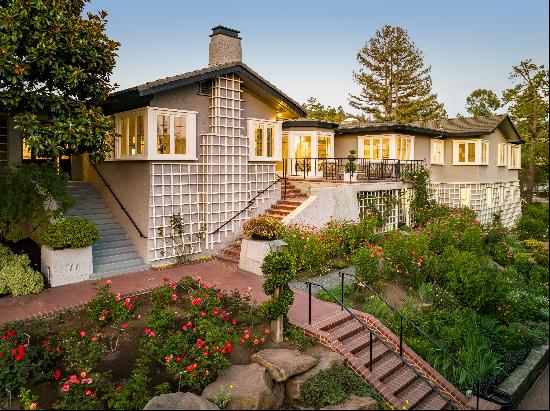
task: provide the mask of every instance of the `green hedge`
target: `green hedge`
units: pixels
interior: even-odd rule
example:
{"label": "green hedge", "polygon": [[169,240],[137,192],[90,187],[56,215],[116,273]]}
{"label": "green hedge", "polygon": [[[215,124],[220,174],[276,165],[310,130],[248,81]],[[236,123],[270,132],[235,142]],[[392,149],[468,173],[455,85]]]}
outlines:
{"label": "green hedge", "polygon": [[43,276],[38,272],[32,269],[29,265],[30,261],[26,254],[19,255],[15,254],[7,247],[0,245],[0,295],[9,294],[16,296],[40,292],[44,286]]}
{"label": "green hedge", "polygon": [[83,218],[67,218],[58,221],[50,225],[40,233],[40,238],[42,243],[54,249],[75,248],[87,247],[96,242],[99,238],[99,232],[93,223]]}

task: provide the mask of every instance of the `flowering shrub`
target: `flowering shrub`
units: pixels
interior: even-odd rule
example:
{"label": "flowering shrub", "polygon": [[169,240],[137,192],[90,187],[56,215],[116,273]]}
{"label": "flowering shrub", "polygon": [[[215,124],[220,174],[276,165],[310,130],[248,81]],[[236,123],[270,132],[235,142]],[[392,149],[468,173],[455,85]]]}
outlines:
{"label": "flowering shrub", "polygon": [[80,331],[72,331],[63,336],[61,344],[66,369],[75,372],[80,370],[90,372],[98,361],[106,354],[107,350],[105,346],[101,343],[98,335],[82,330]]}
{"label": "flowering shrub", "polygon": [[375,230],[377,226],[376,218],[364,218],[358,223],[343,221],[329,221],[322,229],[319,233],[319,237],[324,243],[327,248],[327,253],[328,257],[347,257],[359,248],[365,242],[369,242],[373,240],[375,236]]}
{"label": "flowering shrub", "polygon": [[386,236],[383,245],[384,270],[390,278],[399,278],[407,284],[417,286],[424,281],[429,270],[428,266],[433,258],[432,252],[430,254],[428,236],[424,233],[420,231],[406,232],[397,231]]}
{"label": "flowering shrub", "polygon": [[243,225],[244,232],[249,238],[260,240],[272,240],[282,237],[284,230],[284,226],[281,221],[273,217],[265,216],[259,216],[246,221]]}
{"label": "flowering shrub", "polygon": [[105,286],[101,287],[96,295],[88,304],[86,309],[89,318],[92,323],[99,327],[110,325],[121,326],[128,323],[134,316],[134,312],[139,302],[139,297],[128,298],[122,298],[120,294],[112,292],[110,289],[112,282],[108,280]]}
{"label": "flowering shrub", "polygon": [[321,273],[327,269],[326,264],[329,254],[328,245],[324,242],[325,238],[319,233],[315,231],[315,227],[311,226],[295,225],[287,228],[283,239],[288,244],[285,251],[293,260],[293,264],[298,272],[303,271]]}
{"label": "flowering shrub", "polygon": [[461,250],[474,252],[479,254],[483,252],[483,247],[484,237],[482,229],[479,223],[471,214],[461,209],[442,217],[426,221],[423,229],[418,230],[425,232],[429,238],[429,246],[431,250],[437,254],[441,255],[448,246],[453,246]]}
{"label": "flowering shrub", "polygon": [[5,294],[9,294],[16,296],[40,292],[44,286],[44,282],[42,274],[34,270],[29,266],[30,262],[29,257],[25,254],[15,254],[7,247],[0,244],[0,295]]}
{"label": "flowering shrub", "polygon": [[72,374],[69,378],[63,379],[60,383],[60,398],[56,404],[56,409],[89,410],[102,409],[101,397],[105,394],[107,385],[104,376],[98,373],[90,373],[83,371],[78,374]]}
{"label": "flowering shrub", "polygon": [[366,246],[360,249],[353,255],[352,259],[357,276],[364,281],[369,283],[377,280],[383,278],[385,274],[384,267],[384,255],[382,247],[377,245],[367,244]]}

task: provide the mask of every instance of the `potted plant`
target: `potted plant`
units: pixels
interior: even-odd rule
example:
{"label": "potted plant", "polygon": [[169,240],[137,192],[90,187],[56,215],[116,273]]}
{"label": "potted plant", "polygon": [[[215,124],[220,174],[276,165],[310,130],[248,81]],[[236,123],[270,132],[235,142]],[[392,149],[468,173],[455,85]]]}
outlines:
{"label": "potted plant", "polygon": [[279,250],[285,243],[280,239],[284,232],[284,226],[281,221],[273,217],[267,216],[259,216],[246,221],[243,226],[244,232],[247,237],[242,240],[239,264],[239,268],[253,273],[258,275],[262,275],[261,266],[265,258],[270,252]]}
{"label": "potted plant", "polygon": [[356,150],[350,150],[348,156],[347,155],[348,161],[345,165],[344,181],[357,181],[357,176],[356,172],[357,168],[355,161],[357,158],[355,154],[356,154]]}
{"label": "potted plant", "polygon": [[83,218],[68,218],[59,220],[45,228],[40,234],[39,238],[42,244],[41,251],[41,270],[48,280],[51,287],[88,280],[93,271],[92,246],[99,238],[99,232],[93,223]]}

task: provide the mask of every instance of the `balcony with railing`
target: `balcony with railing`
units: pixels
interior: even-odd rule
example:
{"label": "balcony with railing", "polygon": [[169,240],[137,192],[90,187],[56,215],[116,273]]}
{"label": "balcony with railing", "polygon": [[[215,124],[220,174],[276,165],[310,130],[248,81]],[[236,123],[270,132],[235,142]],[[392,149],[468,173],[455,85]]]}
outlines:
{"label": "balcony with railing", "polygon": [[362,158],[356,159],[351,164],[348,158],[342,157],[340,158],[289,158],[283,160],[283,177],[295,179],[301,179],[324,180],[334,182],[359,182],[392,181],[399,181],[402,175],[405,171],[418,169],[422,164],[424,160],[400,160],[396,159],[370,160]]}

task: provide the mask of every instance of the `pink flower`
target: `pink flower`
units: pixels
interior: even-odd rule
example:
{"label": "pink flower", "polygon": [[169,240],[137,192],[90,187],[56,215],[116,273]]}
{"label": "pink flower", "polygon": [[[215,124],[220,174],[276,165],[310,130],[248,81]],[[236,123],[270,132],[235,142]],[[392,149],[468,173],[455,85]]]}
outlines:
{"label": "pink flower", "polygon": [[112,281],[111,280],[107,280],[106,283],[109,287],[110,286],[112,285]]}
{"label": "pink flower", "polygon": [[100,316],[98,319],[100,320],[98,321],[104,321],[105,319],[105,317],[104,316]]}
{"label": "pink flower", "polygon": [[265,343],[266,340],[265,337],[262,337],[261,340],[262,343]]}
{"label": "pink flower", "polygon": [[201,311],[201,316],[204,316],[202,317],[206,316],[206,312],[205,311]]}
{"label": "pink flower", "polygon": [[209,375],[209,371],[207,370],[205,370],[204,373],[205,375]]}
{"label": "pink flower", "polygon": [[196,278],[199,283],[201,282],[201,278],[202,277],[198,276]]}
{"label": "pink flower", "polygon": [[91,341],[96,341],[97,340],[97,336],[92,336],[91,339]]}
{"label": "pink flower", "polygon": [[88,378],[86,381],[88,382],[86,383],[90,385],[91,384],[92,384],[93,381],[92,378]]}
{"label": "pink flower", "polygon": [[92,391],[90,390],[86,390],[85,393],[87,395],[91,395],[92,393]]}
{"label": "pink flower", "polygon": [[176,298],[178,298],[176,294],[175,293],[171,295],[171,299],[174,301],[178,299]]}
{"label": "pink flower", "polygon": [[254,340],[254,345],[258,345],[259,344],[259,340],[257,339]]}
{"label": "pink flower", "polygon": [[270,333],[270,329],[269,328],[265,328],[264,331],[265,334],[269,334]]}
{"label": "pink flower", "polygon": [[128,324],[126,323],[125,322],[122,326],[122,328],[127,329],[128,328]]}
{"label": "pink flower", "polygon": [[232,321],[232,325],[236,325],[237,322],[236,319],[233,319]]}
{"label": "pink flower", "polygon": [[30,410],[36,410],[38,405],[36,402],[34,402],[30,404],[29,407]]}
{"label": "pink flower", "polygon": [[115,301],[119,302],[121,298],[121,296],[119,292],[115,297]]}
{"label": "pink flower", "polygon": [[82,338],[84,336],[88,333],[85,331],[80,331],[79,333]]}
{"label": "pink flower", "polygon": [[63,391],[66,392],[68,392],[70,388],[69,384],[68,383],[64,383],[63,387]]}
{"label": "pink flower", "polygon": [[81,378],[85,378],[87,374],[86,375],[86,371],[85,373],[84,371],[80,373]]}
{"label": "pink flower", "polygon": [[172,282],[170,282],[169,285],[170,288],[175,290],[176,288],[176,284]]}

